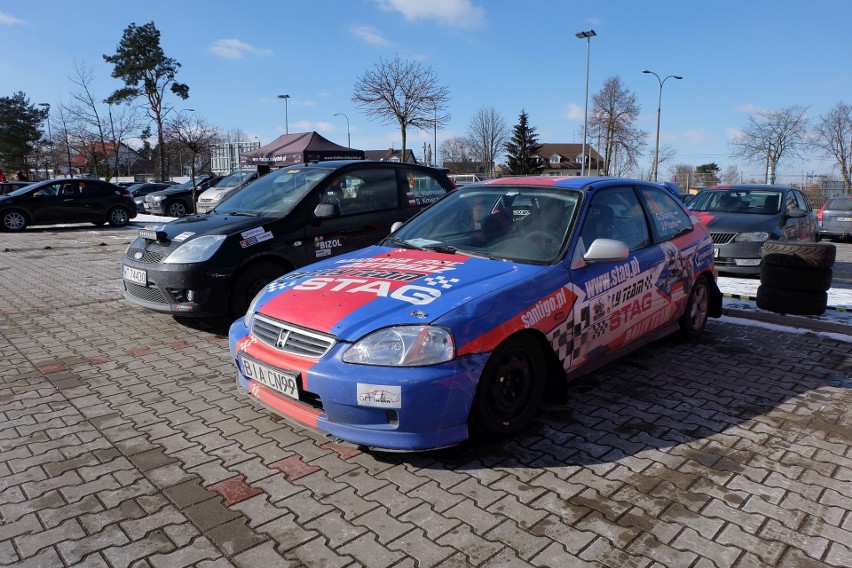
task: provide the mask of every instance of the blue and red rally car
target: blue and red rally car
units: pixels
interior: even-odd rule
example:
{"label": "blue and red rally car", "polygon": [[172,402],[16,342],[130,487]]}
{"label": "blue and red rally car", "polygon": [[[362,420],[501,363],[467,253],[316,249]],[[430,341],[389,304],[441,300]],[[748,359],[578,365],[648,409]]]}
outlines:
{"label": "blue and red rally car", "polygon": [[358,445],[397,450],[422,450],[458,444],[475,433],[490,437],[517,433],[535,417],[545,392],[675,330],[691,339],[702,332],[708,317],[721,315],[722,296],[716,284],[712,242],[706,230],[670,192],[653,183],[626,179],[529,177],[500,179],[462,186],[404,224],[378,245],[317,263],[279,277],[258,293],[244,317],[231,324],[229,342],[240,388],[277,414]]}

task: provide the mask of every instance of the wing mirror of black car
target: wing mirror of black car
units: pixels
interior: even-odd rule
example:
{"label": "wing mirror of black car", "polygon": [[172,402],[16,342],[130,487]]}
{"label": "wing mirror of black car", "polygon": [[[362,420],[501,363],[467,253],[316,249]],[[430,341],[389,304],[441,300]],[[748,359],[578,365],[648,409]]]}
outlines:
{"label": "wing mirror of black car", "polygon": [[588,263],[600,263],[625,261],[629,255],[629,249],[625,242],[611,239],[598,238],[590,245],[583,258]]}
{"label": "wing mirror of black car", "polygon": [[322,203],[317,205],[314,211],[314,215],[318,218],[326,218],[335,217],[340,215],[340,209],[339,205],[330,203]]}
{"label": "wing mirror of black car", "polygon": [[791,208],[793,209],[789,209],[787,213],[789,217],[796,218],[798,218],[803,217],[807,215],[807,211],[797,208]]}

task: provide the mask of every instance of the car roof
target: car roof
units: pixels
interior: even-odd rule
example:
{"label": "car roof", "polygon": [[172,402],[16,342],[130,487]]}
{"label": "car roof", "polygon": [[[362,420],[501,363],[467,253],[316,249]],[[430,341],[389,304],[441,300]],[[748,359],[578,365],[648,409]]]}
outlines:
{"label": "car roof", "polygon": [[403,162],[376,160],[366,160],[354,159],[352,160],[338,160],[316,161],[311,161],[300,164],[294,164],[290,166],[283,166],[283,168],[298,166],[338,168],[354,164],[367,164],[380,165],[388,167],[410,167],[425,170],[443,172],[449,174],[449,168],[427,166],[422,164],[418,164],[407,162]]}
{"label": "car roof", "polygon": [[788,186],[767,184],[721,184],[705,188],[705,189],[710,190],[750,189],[771,190],[776,190],[781,191],[792,190],[793,188]]}
{"label": "car roof", "polygon": [[658,183],[635,179],[625,178],[603,177],[530,176],[519,176],[517,177],[505,177],[467,184],[462,187],[467,188],[489,185],[511,185],[544,186],[574,189],[594,189],[617,185],[642,185],[664,190],[662,186]]}

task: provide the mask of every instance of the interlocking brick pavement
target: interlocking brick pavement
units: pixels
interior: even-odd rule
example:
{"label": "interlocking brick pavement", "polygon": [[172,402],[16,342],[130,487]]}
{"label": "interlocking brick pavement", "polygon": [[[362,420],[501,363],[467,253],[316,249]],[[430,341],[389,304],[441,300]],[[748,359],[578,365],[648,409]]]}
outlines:
{"label": "interlocking brick pavement", "polygon": [[641,567],[852,566],[852,357],[849,343],[818,334],[798,334],[713,320],[697,343],[663,340],[568,386],[568,404],[546,407],[529,431],[498,444],[465,446],[420,454],[372,453],[291,425],[252,406],[237,390],[222,329],[139,310],[122,300],[118,262],[133,232],[79,227],[0,234],[0,552],[0,566],[202,566],[206,567],[291,566],[632,566]]}

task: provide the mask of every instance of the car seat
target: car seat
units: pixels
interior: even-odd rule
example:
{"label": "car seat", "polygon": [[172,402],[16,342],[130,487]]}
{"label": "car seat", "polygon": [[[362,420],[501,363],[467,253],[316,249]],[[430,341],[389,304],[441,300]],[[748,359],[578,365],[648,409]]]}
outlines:
{"label": "car seat", "polygon": [[763,208],[765,213],[769,214],[773,214],[778,212],[778,202],[779,200],[777,195],[772,195],[766,197],[764,201]]}

